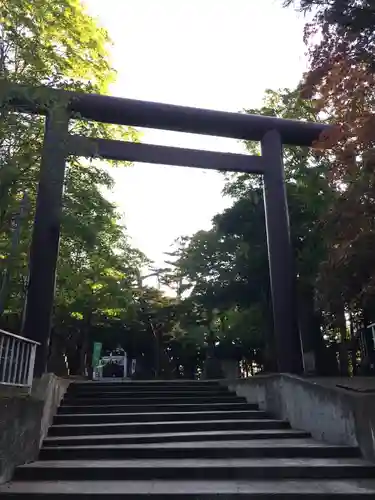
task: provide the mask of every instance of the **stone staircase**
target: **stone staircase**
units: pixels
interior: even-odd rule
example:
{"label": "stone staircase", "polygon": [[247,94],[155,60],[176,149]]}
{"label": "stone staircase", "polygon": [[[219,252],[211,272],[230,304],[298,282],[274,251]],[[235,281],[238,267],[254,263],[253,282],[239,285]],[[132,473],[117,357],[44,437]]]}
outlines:
{"label": "stone staircase", "polygon": [[308,433],[291,429],[287,422],[276,420],[215,382],[175,381],[177,382],[75,383],[70,386],[42,448],[37,462],[18,467],[13,482],[0,487],[0,499],[61,499],[70,496],[78,500],[93,498],[110,500],[127,498],[142,499],[257,499],[349,499],[375,498],[375,466],[362,460],[358,448],[325,444],[314,441]]}

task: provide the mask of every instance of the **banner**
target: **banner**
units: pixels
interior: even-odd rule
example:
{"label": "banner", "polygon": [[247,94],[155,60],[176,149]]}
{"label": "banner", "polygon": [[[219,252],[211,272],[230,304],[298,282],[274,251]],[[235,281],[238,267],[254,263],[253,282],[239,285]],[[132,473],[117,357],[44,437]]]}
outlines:
{"label": "banner", "polygon": [[98,366],[100,360],[102,347],[102,343],[98,342],[94,342],[93,348],[92,363],[92,367],[94,368]]}

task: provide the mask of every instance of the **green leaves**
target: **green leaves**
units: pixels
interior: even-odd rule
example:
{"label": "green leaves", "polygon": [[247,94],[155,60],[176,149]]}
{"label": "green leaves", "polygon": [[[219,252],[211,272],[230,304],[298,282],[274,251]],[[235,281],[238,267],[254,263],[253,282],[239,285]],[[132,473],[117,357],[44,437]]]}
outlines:
{"label": "green leaves", "polygon": [[[44,125],[44,117],[8,112],[7,101],[14,91],[11,83],[23,84],[23,97],[37,98],[43,108],[66,107],[67,102],[62,102],[50,88],[89,92],[106,93],[116,74],[110,63],[108,50],[111,43],[107,34],[86,12],[82,2],[78,0],[17,0],[6,2],[0,0],[1,38],[0,65],[0,105],[1,109],[0,144],[0,276],[5,274],[13,236],[12,222],[23,193],[27,193],[31,205],[26,218],[21,221],[20,240],[14,256],[5,315],[0,319],[4,325],[12,317],[13,327],[19,330],[28,272],[28,253],[35,207]],[[103,331],[103,323],[108,320],[110,325],[104,331],[113,333],[112,320],[123,321],[134,313],[134,286],[136,271],[147,262],[144,256],[130,246],[116,206],[106,199],[104,192],[112,187],[114,181],[97,159],[90,162],[77,158],[68,158],[64,192],[59,261],[57,272],[54,324],[55,337],[61,341],[57,350],[65,352],[69,359],[73,359],[78,346],[85,352],[90,350],[88,332]],[[71,123],[71,132],[89,137],[121,138],[139,140],[135,129],[85,122],[75,116]]]}

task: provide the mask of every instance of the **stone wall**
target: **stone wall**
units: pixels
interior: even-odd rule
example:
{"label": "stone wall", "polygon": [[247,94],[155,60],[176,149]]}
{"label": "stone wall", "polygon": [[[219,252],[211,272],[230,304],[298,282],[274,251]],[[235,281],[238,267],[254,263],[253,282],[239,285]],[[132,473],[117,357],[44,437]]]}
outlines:
{"label": "stone wall", "polygon": [[23,389],[6,389],[0,390],[0,484],[10,479],[16,466],[33,461],[37,458],[41,443],[46,435],[62,398],[70,382],[69,380],[59,378],[51,374],[46,374],[40,379],[36,379],[30,394],[25,394]]}
{"label": "stone wall", "polygon": [[239,395],[245,397],[248,402],[258,404],[261,409],[280,419],[288,420],[293,428],[310,432],[315,439],[324,441],[334,444],[342,444],[359,446],[364,457],[375,462],[375,395],[369,395],[356,393],[342,389],[318,379],[305,379],[290,375],[280,375],[262,375],[240,380],[227,380],[226,384]]}
{"label": "stone wall", "polygon": [[71,381],[68,379],[58,377],[52,374],[47,374],[33,383],[31,397],[43,403],[42,416],[40,424],[40,446],[46,436],[49,428],[52,424],[53,417],[54,417],[62,399]]}

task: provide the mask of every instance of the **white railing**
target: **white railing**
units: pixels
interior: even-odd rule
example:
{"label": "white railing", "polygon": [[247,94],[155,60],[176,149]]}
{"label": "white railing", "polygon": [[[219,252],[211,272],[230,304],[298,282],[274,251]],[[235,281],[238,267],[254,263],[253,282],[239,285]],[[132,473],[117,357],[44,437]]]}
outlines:
{"label": "white railing", "polygon": [[34,369],[36,350],[40,344],[30,339],[15,335],[0,329],[0,385],[16,386],[23,387],[31,387],[33,380]]}
{"label": "white railing", "polygon": [[122,374],[122,378],[127,378],[127,355],[125,351],[122,355],[114,355],[110,354],[109,356],[101,356],[99,363],[94,369],[93,374],[93,379],[96,380],[104,379],[103,374],[103,368],[109,364],[113,364],[117,365],[121,368]]}

